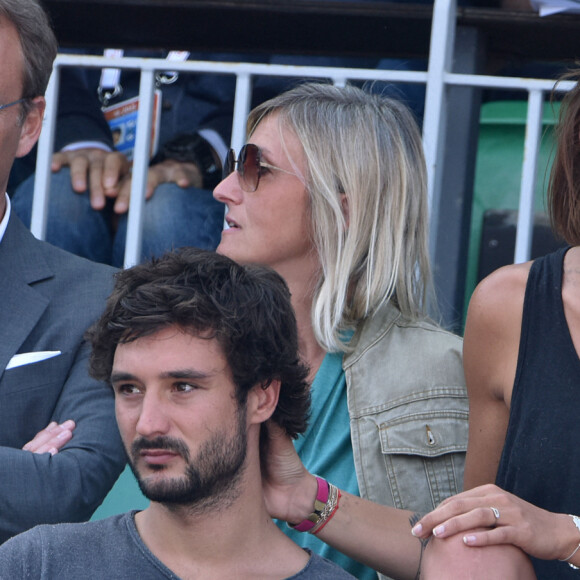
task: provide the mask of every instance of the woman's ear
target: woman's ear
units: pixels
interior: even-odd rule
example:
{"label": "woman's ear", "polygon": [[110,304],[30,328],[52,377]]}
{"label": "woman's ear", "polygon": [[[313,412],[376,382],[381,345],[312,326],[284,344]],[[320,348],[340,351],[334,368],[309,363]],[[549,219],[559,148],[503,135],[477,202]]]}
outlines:
{"label": "woman's ear", "polygon": [[272,380],[267,386],[263,384],[257,384],[251,389],[248,395],[248,419],[250,423],[262,423],[268,420],[272,415],[277,407],[281,385],[279,380]]}
{"label": "woman's ear", "polygon": [[31,100],[29,104],[29,109],[22,123],[19,145],[16,153],[16,157],[22,157],[29,153],[37,141],[41,132],[46,104],[44,97],[39,96]]}

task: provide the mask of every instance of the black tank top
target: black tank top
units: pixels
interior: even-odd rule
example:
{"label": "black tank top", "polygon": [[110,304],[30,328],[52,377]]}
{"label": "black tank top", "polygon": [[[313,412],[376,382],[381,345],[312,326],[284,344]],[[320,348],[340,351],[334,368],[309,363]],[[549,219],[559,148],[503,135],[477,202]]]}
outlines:
{"label": "black tank top", "polygon": [[[531,267],[526,288],[517,368],[511,401],[510,419],[496,480],[497,485],[538,506],[553,512],[580,515],[580,361],[574,347],[565,317],[562,296],[563,259],[567,248],[564,248],[534,261]],[[574,578],[578,580],[580,575],[563,562],[532,560],[539,580]]]}

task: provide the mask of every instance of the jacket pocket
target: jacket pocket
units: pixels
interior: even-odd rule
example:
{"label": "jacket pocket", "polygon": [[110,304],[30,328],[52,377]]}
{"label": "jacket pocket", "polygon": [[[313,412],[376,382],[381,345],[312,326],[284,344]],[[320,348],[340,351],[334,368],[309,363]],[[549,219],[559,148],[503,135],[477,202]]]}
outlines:
{"label": "jacket pocket", "polygon": [[389,417],[379,423],[379,438],[387,477],[396,507],[423,512],[431,510],[446,498],[461,491],[468,434],[468,412],[456,409],[446,409],[421,412],[409,412],[403,416]]}
{"label": "jacket pocket", "polygon": [[0,427],[0,445],[19,448],[33,437],[50,422],[54,409],[70,371],[74,358],[72,353],[64,351],[61,355],[37,362],[16,367],[5,371],[0,382],[0,407],[2,414],[2,423]]}

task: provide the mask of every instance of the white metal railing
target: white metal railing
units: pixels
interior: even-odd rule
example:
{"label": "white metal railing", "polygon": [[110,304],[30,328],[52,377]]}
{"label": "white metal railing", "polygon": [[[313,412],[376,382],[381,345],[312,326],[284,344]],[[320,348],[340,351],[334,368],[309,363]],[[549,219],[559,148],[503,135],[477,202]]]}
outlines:
{"label": "white metal railing", "polygon": [[[49,196],[50,164],[53,147],[60,72],[62,67],[69,66],[94,68],[113,67],[123,69],[140,69],[141,75],[136,136],[132,174],[132,184],[127,229],[127,238],[124,263],[126,268],[140,261],[141,229],[151,130],[155,73],[167,69],[167,60],[126,57],[114,59],[96,56],[61,54],[56,59],[53,73],[46,93],[47,107],[45,115],[45,124],[39,142],[35,187],[32,211],[31,229],[35,236],[41,239],[45,237]],[[171,69],[180,72],[199,72],[235,75],[236,85],[233,116],[232,147],[238,150],[245,142],[245,125],[251,102],[252,78],[256,76],[269,76],[328,79],[338,85],[343,85],[349,80],[373,80],[395,82],[426,83],[427,73],[397,70],[353,69],[330,67],[318,67],[196,61],[172,62]]]}
{"label": "white metal railing", "polygon": [[[528,107],[524,145],[524,159],[522,170],[514,262],[518,263],[530,260],[533,225],[533,206],[541,132],[543,103],[546,93],[551,92],[554,87],[554,80],[507,77],[451,73],[455,39],[456,17],[456,0],[435,0],[432,23],[425,110],[423,125],[423,140],[428,172],[428,186],[430,203],[431,253],[435,255],[439,215],[439,202],[441,198],[441,183],[442,171],[439,170],[444,153],[445,133],[447,122],[445,116],[446,106],[446,87],[453,85],[458,86],[503,89],[508,90],[522,90],[528,92]],[[568,81],[557,84],[557,91],[568,91],[574,86],[574,82]]]}
{"label": "white metal railing", "polygon": [[[528,91],[528,106],[516,241],[514,262],[522,262],[530,258],[533,221],[533,202],[542,119],[542,106],[545,96],[554,88],[554,80],[460,74],[451,72],[455,34],[456,12],[456,0],[435,0],[432,27],[428,70],[424,72],[393,70],[360,69],[195,61],[172,61],[170,69],[180,72],[201,72],[236,76],[236,87],[233,116],[232,147],[238,150],[245,140],[245,123],[251,100],[252,78],[256,76],[274,76],[330,79],[339,86],[351,80],[371,80],[426,84],[426,99],[423,126],[423,138],[428,174],[428,185],[431,219],[431,251],[434,256],[441,195],[441,170],[447,121],[445,117],[447,92],[449,86],[476,87]],[[125,255],[125,267],[130,266],[140,261],[141,231],[156,73],[167,69],[167,61],[163,59],[147,59],[128,57],[111,59],[104,57],[63,54],[57,57],[47,92],[47,105],[45,124],[39,143],[31,227],[32,232],[41,239],[45,237],[47,213],[49,200],[50,162],[53,148],[60,69],[67,66],[94,67],[98,68],[109,67],[141,70],[138,117]],[[572,88],[573,82],[562,82],[556,87],[561,92]]]}

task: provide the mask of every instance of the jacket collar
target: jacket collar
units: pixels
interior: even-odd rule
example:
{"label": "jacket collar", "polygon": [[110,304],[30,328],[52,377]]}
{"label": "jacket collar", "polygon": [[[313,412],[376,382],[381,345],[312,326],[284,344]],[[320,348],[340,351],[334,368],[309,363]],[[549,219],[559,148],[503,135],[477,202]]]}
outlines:
{"label": "jacket collar", "polygon": [[30,285],[54,277],[54,272],[46,262],[43,251],[44,243],[37,240],[14,214],[12,214],[0,246],[0,373],[4,370],[9,361],[29,335],[49,304],[49,298]]}
{"label": "jacket collar", "polygon": [[400,310],[395,306],[391,300],[381,306],[372,314],[365,318],[363,322],[359,324],[349,344],[352,350],[345,355],[343,361],[343,368],[345,369],[355,363],[366,350],[373,345],[391,330],[392,326],[403,316]]}

